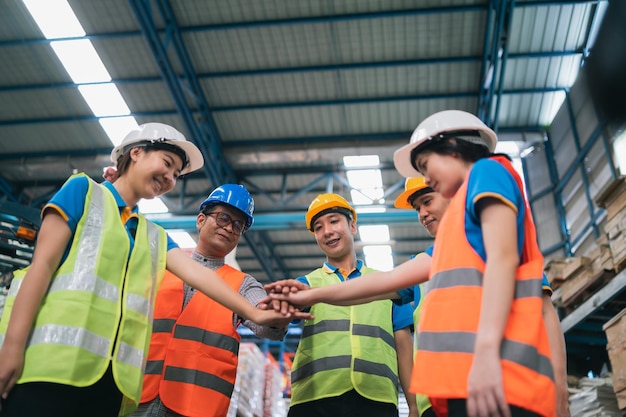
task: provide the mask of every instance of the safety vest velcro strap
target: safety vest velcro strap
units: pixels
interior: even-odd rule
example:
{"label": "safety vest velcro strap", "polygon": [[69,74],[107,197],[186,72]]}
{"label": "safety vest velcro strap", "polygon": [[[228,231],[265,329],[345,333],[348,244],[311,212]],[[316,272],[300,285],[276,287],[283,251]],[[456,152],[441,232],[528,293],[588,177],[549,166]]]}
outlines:
{"label": "safety vest velcro strap", "polygon": [[167,366],[163,379],[166,381],[186,383],[191,384],[216,391],[230,397],[234,388],[234,385],[227,381],[215,375],[204,372],[194,369],[188,369],[179,367]]}
{"label": "safety vest velcro strap", "polygon": [[130,366],[141,369],[143,367],[144,355],[144,350],[135,348],[124,342],[119,342],[118,353],[116,359],[120,362],[124,363]]}
{"label": "safety vest velcro strap", "polygon": [[[462,353],[473,354],[475,348],[476,334],[469,332],[427,332],[423,331],[419,333],[419,346],[420,350],[442,353]],[[509,361],[534,371],[549,378],[554,379],[550,358],[538,352],[534,346],[507,339],[504,339],[501,344],[500,353],[501,359]]]}
{"label": "safety vest velcro strap", "polygon": [[146,375],[159,375],[162,373],[165,360],[151,360],[153,361],[148,361],[146,365],[145,372]]}
{"label": "safety vest velcro strap", "polygon": [[[440,271],[435,274],[429,282],[429,291],[450,288],[457,288],[461,286],[470,287],[482,287],[483,272],[473,268],[459,268],[457,269]],[[534,279],[516,280],[514,299],[534,297],[542,297],[542,286],[540,278],[532,278]]]}
{"label": "safety vest velcro strap", "polygon": [[311,376],[316,373],[324,371],[344,368],[345,369],[350,369],[352,362],[352,356],[348,355],[343,355],[337,356],[316,359],[296,369],[292,370],[291,379],[292,384],[298,381]]}
{"label": "safety vest velcro strap", "polygon": [[181,325],[177,325],[174,331],[174,338],[198,342],[210,346],[231,352],[236,355],[238,355],[239,348],[239,344],[237,340],[229,336],[214,332],[207,331],[201,328]]}
{"label": "safety vest velcro strap", "polygon": [[379,338],[395,349],[395,341],[393,336],[379,326],[375,326],[360,324],[353,324],[352,334],[356,336],[366,336],[370,337]]}
{"label": "safety vest velcro strap", "polygon": [[29,340],[29,346],[43,344],[62,345],[75,347],[84,349],[96,355],[107,359],[109,354],[110,341],[108,338],[98,335],[83,328],[51,324],[39,326],[34,329]]}
{"label": "safety vest velcro strap", "polygon": [[154,319],[153,324],[153,333],[171,333],[177,320],[173,319]]}
{"label": "safety vest velcro strap", "polygon": [[309,337],[313,335],[329,331],[348,331],[350,328],[350,320],[323,320],[313,325],[308,325],[303,328],[302,338]]}
{"label": "safety vest velcro strap", "polygon": [[383,364],[366,361],[361,359],[355,358],[354,363],[354,371],[387,378],[391,380],[397,387],[398,383],[398,377],[393,370],[392,370],[387,366]]}

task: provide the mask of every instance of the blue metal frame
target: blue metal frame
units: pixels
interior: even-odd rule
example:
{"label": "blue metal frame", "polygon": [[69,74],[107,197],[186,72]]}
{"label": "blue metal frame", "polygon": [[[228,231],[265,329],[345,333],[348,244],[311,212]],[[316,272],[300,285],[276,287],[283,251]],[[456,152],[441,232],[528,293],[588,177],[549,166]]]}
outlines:
{"label": "blue metal frame", "polygon": [[[179,115],[183,118],[185,125],[191,134],[191,140],[196,143],[204,155],[211,163],[205,164],[203,169],[213,187],[225,182],[237,182],[234,173],[225,161],[221,149],[221,142],[208,104],[194,70],[172,10],[167,0],[156,0],[156,6],[166,26],[165,35],[162,40],[153,18],[153,12],[150,0],[131,0],[130,4],[141,28],[174,101]],[[276,276],[273,265],[277,265],[284,276],[290,276],[289,271],[279,259],[273,256],[273,246],[266,235],[256,236],[256,232],[250,232],[245,235],[246,240],[268,276],[272,277]],[[170,47],[173,51],[183,72],[182,78],[177,74],[167,52]],[[191,98],[197,107],[193,111],[189,106],[186,97]],[[202,122],[198,122],[194,115],[194,111],[200,113]]]}

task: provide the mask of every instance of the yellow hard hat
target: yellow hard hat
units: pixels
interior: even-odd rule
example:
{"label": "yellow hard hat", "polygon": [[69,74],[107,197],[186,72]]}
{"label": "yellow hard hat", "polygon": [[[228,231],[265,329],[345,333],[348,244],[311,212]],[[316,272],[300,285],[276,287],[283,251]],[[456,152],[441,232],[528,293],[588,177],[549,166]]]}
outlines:
{"label": "yellow hard hat", "polygon": [[395,201],[394,205],[396,208],[407,209],[413,209],[413,207],[409,201],[409,199],[412,195],[421,191],[420,195],[433,192],[435,191],[427,185],[424,177],[410,177],[406,178],[405,185],[405,191],[398,196]]}
{"label": "yellow hard hat", "polygon": [[309,231],[313,232],[313,222],[322,212],[337,208],[346,210],[351,212],[354,221],[356,222],[357,215],[355,209],[344,198],[337,194],[331,193],[327,193],[323,194],[319,194],[312,202],[309,207],[305,216],[306,226]]}

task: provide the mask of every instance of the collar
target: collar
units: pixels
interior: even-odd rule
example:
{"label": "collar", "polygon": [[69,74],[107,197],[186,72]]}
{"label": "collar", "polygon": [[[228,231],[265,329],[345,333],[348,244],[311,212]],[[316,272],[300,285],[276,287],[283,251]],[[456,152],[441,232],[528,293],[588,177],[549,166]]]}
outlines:
{"label": "collar", "polygon": [[192,259],[206,267],[215,270],[219,268],[225,264],[225,259],[223,258],[206,257],[200,254],[194,250],[191,255]]}
{"label": "collar", "polygon": [[[335,273],[339,271],[340,272],[340,268],[334,266],[327,262],[325,262],[322,268],[323,268],[324,272],[329,273]],[[351,271],[346,271],[348,272],[347,276],[349,276],[356,272],[360,273],[363,266],[363,261],[357,258],[357,262],[355,268]]]}
{"label": "collar", "polygon": [[[126,203],[111,182],[107,181],[105,181],[101,184],[104,186],[112,193],[114,197],[119,209],[121,210],[127,207]],[[131,209],[131,213],[137,214],[138,212],[138,206],[136,206]]]}

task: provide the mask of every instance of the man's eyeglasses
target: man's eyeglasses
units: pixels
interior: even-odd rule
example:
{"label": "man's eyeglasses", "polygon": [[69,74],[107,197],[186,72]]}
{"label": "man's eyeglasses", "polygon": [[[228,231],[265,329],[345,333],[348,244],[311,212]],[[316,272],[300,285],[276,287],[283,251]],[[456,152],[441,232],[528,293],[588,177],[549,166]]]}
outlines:
{"label": "man's eyeglasses", "polygon": [[238,236],[242,235],[246,231],[245,222],[238,220],[234,220],[229,214],[219,211],[215,211],[217,212],[205,213],[206,216],[215,216],[215,220],[218,226],[224,228],[228,226],[228,225],[232,225],[232,230],[234,234]]}

